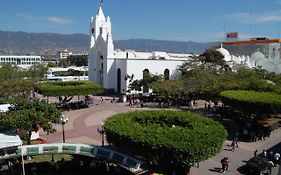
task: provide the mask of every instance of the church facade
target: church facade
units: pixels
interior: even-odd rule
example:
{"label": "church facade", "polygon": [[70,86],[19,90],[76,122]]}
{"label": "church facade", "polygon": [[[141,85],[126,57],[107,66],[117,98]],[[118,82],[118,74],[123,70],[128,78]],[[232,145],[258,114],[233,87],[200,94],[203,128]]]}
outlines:
{"label": "church facade", "polygon": [[169,77],[176,72],[178,66],[189,59],[193,55],[189,54],[182,54],[168,53],[159,51],[149,52],[137,52],[133,50],[128,50],[122,51],[114,48],[111,29],[111,22],[110,17],[105,17],[102,9],[100,5],[98,12],[96,16],[91,18],[90,27],[90,47],[88,61],[89,80],[93,81],[101,85],[106,89],[119,93],[125,94],[128,90],[129,82],[126,78],[128,76],[134,75],[134,80],[138,80],[143,78],[143,74],[144,72],[152,74],[161,74],[166,76],[164,77]]}

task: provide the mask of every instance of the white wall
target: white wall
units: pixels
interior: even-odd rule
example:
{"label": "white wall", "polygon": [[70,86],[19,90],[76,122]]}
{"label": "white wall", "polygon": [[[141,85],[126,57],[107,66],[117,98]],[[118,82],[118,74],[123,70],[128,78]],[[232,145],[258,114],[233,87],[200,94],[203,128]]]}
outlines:
{"label": "white wall", "polygon": [[128,59],[127,62],[127,74],[129,75],[134,74],[134,80],[141,79],[143,78],[143,71],[144,69],[148,69],[150,74],[160,74],[164,75],[164,71],[165,69],[169,69],[170,77],[178,67],[180,64],[181,66],[184,61],[166,60],[138,60]]}

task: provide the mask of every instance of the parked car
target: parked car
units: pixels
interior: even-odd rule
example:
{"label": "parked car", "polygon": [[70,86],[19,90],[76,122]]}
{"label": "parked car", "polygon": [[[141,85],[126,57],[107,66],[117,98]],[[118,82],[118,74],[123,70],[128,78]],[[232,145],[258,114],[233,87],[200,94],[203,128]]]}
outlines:
{"label": "parked car", "polygon": [[266,171],[267,171],[269,162],[268,159],[265,158],[260,156],[256,156],[247,161],[246,166],[246,170],[249,175],[255,175],[255,174],[259,175]]}

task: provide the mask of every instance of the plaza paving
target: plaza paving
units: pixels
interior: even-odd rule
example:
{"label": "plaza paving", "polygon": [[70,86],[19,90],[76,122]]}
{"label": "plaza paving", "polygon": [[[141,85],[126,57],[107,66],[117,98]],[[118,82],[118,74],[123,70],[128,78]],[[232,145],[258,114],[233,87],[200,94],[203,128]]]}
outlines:
{"label": "plaza paving", "polygon": [[[143,109],[138,106],[129,107],[127,103],[111,103],[111,98],[104,97],[103,103],[100,101],[100,97],[94,97],[94,104],[89,108],[77,110],[64,111],[64,115],[69,118],[69,122],[65,126],[65,137],[67,143],[81,143],[101,145],[101,135],[97,131],[97,129],[107,117],[114,115],[114,114]],[[237,170],[244,165],[246,161],[250,159],[254,155],[254,151],[257,150],[260,152],[264,149],[269,149],[281,142],[281,129],[276,129],[278,130],[273,131],[270,138],[268,138],[264,141],[259,141],[254,143],[242,142],[238,142],[239,146],[234,152],[228,150],[230,149],[229,145],[231,141],[225,141],[223,149],[220,153],[213,157],[207,160],[200,163],[198,168],[192,166],[190,174],[193,175],[203,175],[222,174],[218,171],[221,166],[219,161],[224,157],[229,157],[230,161],[229,170],[225,173],[231,175],[236,175],[241,173]],[[62,142],[62,129],[61,125],[56,125],[57,132],[52,134],[47,135],[43,133],[41,135],[47,139],[49,143]],[[273,175],[278,174],[279,167],[274,167],[272,173]],[[281,147],[279,146],[274,149],[281,153]]]}

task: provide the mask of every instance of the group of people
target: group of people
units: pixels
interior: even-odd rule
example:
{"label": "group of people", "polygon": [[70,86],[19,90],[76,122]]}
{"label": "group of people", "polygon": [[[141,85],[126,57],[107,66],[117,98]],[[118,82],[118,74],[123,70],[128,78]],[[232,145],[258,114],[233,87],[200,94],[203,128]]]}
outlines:
{"label": "group of people", "polygon": [[[263,150],[261,154],[261,156],[268,159],[268,160],[273,162],[275,167],[278,163],[279,165],[280,159],[280,153],[276,152],[277,153],[273,153],[271,150],[268,154],[266,150]],[[257,154],[258,150],[255,151],[255,156],[257,156]]]}

